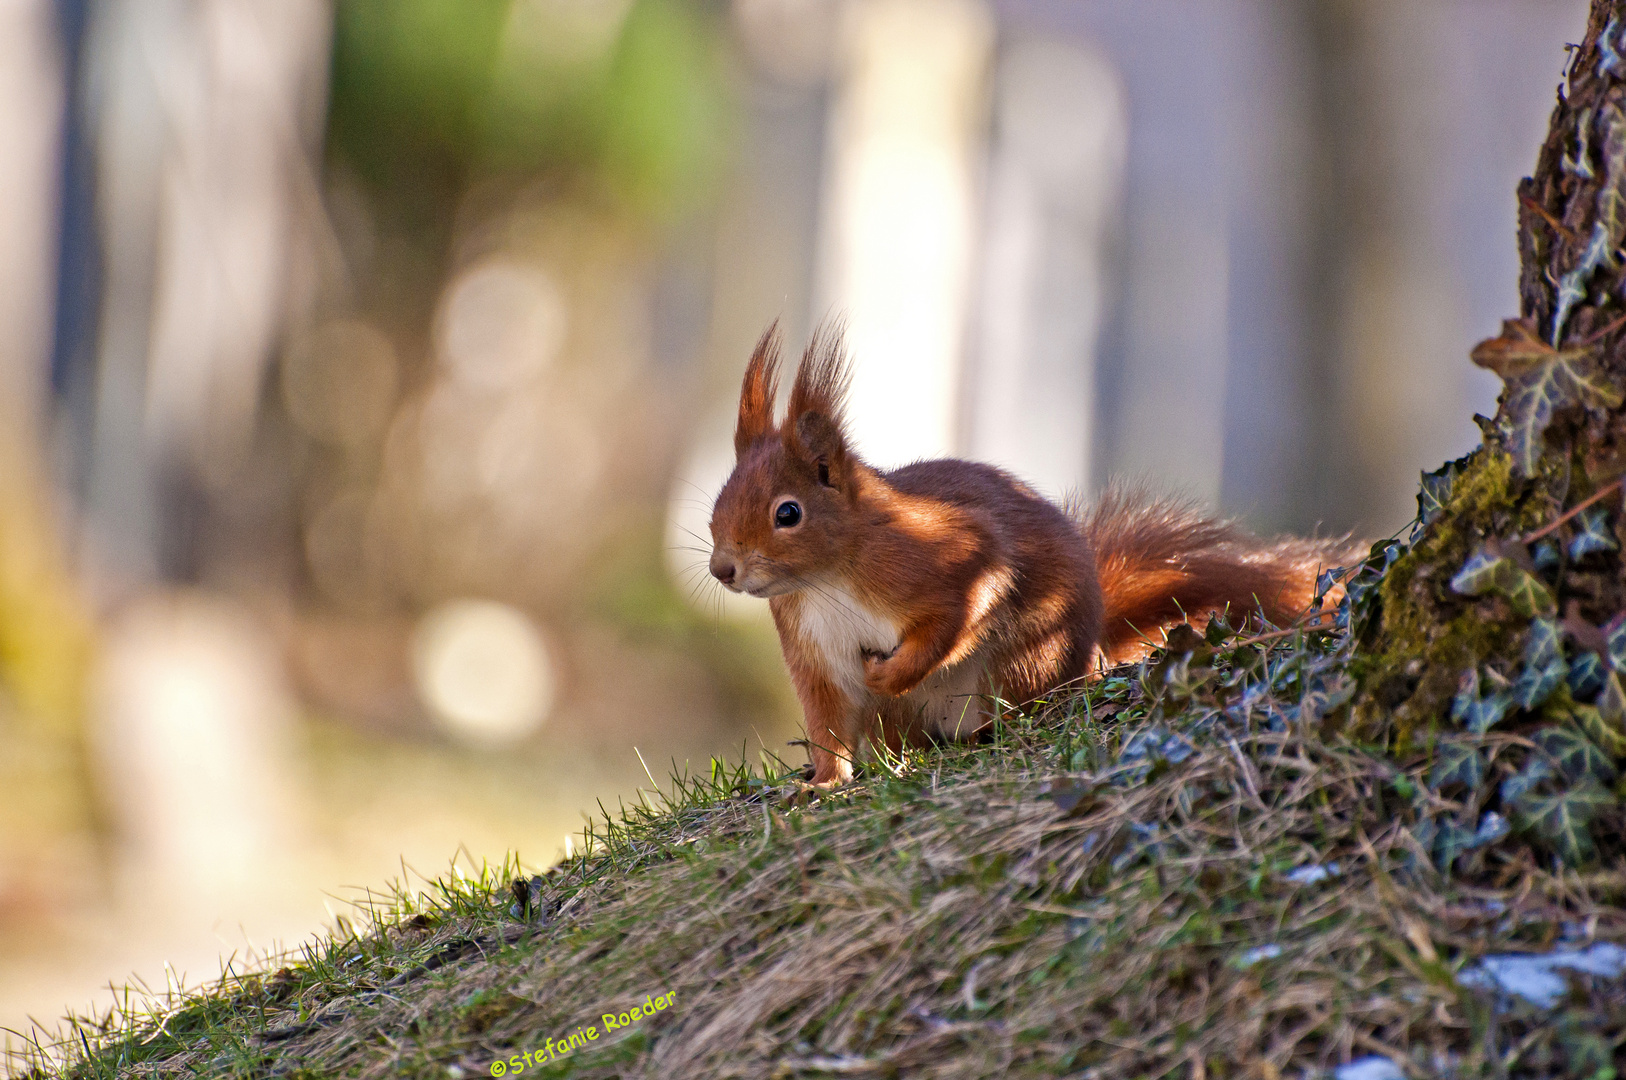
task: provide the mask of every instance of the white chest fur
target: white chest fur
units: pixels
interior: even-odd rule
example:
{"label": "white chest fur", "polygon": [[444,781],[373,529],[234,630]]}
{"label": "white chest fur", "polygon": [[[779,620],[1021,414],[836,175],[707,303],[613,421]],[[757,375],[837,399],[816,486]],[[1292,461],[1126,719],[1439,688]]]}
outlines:
{"label": "white chest fur", "polygon": [[849,694],[856,697],[864,687],[863,652],[889,653],[898,646],[901,631],[891,620],[864,606],[841,584],[821,581],[801,593],[801,630],[810,643],[821,653],[831,678]]}

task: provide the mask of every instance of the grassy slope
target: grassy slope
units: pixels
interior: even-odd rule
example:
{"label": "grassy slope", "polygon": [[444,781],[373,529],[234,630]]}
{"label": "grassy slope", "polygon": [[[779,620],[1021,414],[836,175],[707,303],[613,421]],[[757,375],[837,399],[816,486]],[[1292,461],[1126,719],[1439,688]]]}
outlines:
{"label": "grassy slope", "polygon": [[[535,880],[529,910],[516,917],[509,864],[477,879],[449,879],[428,907],[404,896],[274,971],[235,977],[185,1000],[71,1030],[66,1048],[33,1057],[43,1075],[490,1076],[493,1061],[533,1051],[524,1073],[581,1077],[1054,1076],[1273,1076],[1315,1072],[1372,1052],[1410,1062],[1415,1074],[1605,1076],[1626,1028],[1626,998],[1618,984],[1581,978],[1559,1012],[1504,1011],[1456,983],[1455,972],[1485,953],[1550,948],[1564,933],[1626,941],[1626,868],[1588,874],[1545,870],[1515,839],[1464,858],[1453,878],[1439,874],[1406,830],[1422,805],[1449,802],[1422,771],[1319,733],[1345,659],[1337,636],[1297,634],[1230,647],[1199,673],[1180,658],[1121,675],[1002,727],[992,745],[935,749],[811,804],[795,798],[796,782],[740,768],[679,785],[656,807],[636,807],[594,829],[587,852]],[[673,992],[673,1006],[609,1033],[600,1016]],[[537,1069],[535,1051],[591,1024],[600,1038]],[[1306,884],[1287,880],[1293,868],[1337,863],[1339,874]]]}

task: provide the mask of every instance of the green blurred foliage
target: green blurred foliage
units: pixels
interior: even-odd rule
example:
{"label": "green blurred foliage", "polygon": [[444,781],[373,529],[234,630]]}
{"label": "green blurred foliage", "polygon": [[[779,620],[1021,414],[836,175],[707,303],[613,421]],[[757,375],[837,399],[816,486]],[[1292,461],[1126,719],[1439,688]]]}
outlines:
{"label": "green blurred foliage", "polygon": [[683,211],[706,190],[726,143],[729,110],[722,31],[714,16],[689,0],[634,0],[628,8],[606,0],[339,0],[336,16],[329,126],[329,152],[351,165],[375,192],[431,212],[480,175],[544,175],[583,195],[611,197],[633,213],[659,218]]}

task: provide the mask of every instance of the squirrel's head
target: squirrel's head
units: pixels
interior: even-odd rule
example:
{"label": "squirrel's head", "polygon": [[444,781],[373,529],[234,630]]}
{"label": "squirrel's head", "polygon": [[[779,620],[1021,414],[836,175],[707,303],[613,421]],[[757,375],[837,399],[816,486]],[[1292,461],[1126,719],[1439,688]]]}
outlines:
{"label": "squirrel's head", "polygon": [[867,471],[849,449],[841,413],[849,379],[839,329],[817,331],[798,365],[783,423],[774,422],[780,342],[776,324],[763,335],[753,352],[744,377],[735,436],[736,466],[716,499],[710,524],[714,546],[710,561],[710,572],[729,589],[764,598],[796,591],[838,566],[855,522],[859,492]]}

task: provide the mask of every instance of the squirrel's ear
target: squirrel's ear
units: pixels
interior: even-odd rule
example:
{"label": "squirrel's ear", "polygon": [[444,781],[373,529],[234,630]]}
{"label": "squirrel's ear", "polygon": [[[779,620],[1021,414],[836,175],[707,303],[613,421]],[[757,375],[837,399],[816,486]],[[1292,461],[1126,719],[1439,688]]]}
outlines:
{"label": "squirrel's ear", "polygon": [[747,367],[742,385],[734,443],[737,456],[742,456],[753,443],[773,432],[773,409],[777,392],[780,339],[776,320],[764,333],[754,349]]}
{"label": "squirrel's ear", "polygon": [[822,413],[809,410],[797,417],[794,425],[795,437],[802,454],[816,469],[819,482],[825,486],[838,489],[847,487],[848,456],[844,433],[831,418]]}
{"label": "squirrel's ear", "polygon": [[830,486],[839,486],[839,477],[845,473],[848,455],[843,416],[850,375],[844,353],[841,329],[838,324],[825,326],[816,331],[800,362],[789,397],[785,435],[789,450],[820,467],[820,481]]}

